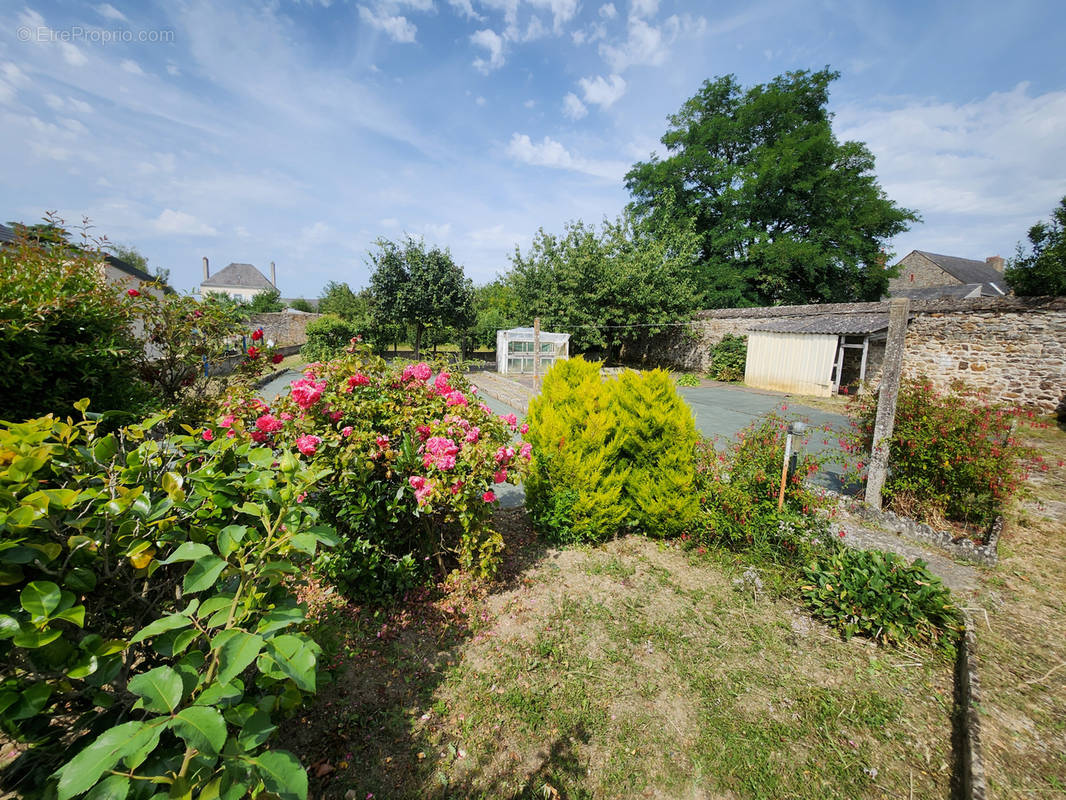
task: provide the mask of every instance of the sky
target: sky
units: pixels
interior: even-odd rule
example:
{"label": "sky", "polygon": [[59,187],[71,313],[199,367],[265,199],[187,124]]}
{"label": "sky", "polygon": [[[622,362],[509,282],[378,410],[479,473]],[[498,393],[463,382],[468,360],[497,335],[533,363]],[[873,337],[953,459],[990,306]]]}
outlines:
{"label": "sky", "polygon": [[919,212],[924,221],[889,243],[897,258],[918,249],[966,257],[1011,256],[1033,222],[1047,218],[1066,190],[1066,5],[1059,0],[946,2],[614,0],[379,0],[249,3],[184,0],[92,3],[0,1],[0,221],[34,222],[53,209],[72,224],[89,217],[95,234],[139,250],[153,267],[166,267],[179,291],[197,287],[206,255],[214,272],[231,262],[251,262],[267,274],[274,260],[283,297],[316,297],[330,279],[365,287],[374,241],[412,235],[448,249],[477,284],[507,270],[516,246],[526,250],[539,228],[558,233],[569,219],[596,222],[619,215],[629,198],[622,179],[632,164],[659,152],[668,117],[707,80],[732,73],[747,87],[792,70],[837,69],[829,105],[837,138],[864,141],[875,155],[878,180],[892,201]]}

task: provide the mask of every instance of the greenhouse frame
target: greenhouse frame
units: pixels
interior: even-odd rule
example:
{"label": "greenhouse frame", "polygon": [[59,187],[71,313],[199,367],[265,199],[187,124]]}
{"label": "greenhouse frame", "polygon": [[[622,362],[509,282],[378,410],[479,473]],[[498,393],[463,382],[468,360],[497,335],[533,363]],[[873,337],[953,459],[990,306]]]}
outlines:
{"label": "greenhouse frame", "polygon": [[[533,327],[521,327],[507,330],[497,330],[497,370],[499,374],[534,374],[535,336]],[[539,374],[542,375],[557,361],[568,359],[570,334],[540,331],[539,335],[540,347],[540,357]]]}

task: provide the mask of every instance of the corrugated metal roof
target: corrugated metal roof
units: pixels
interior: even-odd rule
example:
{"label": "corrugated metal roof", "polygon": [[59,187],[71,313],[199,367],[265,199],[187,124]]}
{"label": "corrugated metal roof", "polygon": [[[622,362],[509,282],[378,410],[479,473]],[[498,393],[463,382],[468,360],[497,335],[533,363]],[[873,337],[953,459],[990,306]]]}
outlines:
{"label": "corrugated metal roof", "polygon": [[878,313],[860,313],[858,314],[824,314],[795,317],[758,322],[749,326],[749,330],[793,333],[822,334],[866,334],[888,329],[888,314]]}
{"label": "corrugated metal roof", "polygon": [[217,273],[202,281],[200,286],[211,287],[235,287],[255,289],[270,289],[274,288],[273,284],[253,265],[245,263],[231,263]]}

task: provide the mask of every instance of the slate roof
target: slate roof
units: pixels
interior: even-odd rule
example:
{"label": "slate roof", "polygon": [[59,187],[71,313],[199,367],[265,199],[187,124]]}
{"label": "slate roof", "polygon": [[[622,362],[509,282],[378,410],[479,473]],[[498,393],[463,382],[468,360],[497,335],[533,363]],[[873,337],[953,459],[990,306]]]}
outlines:
{"label": "slate roof", "polygon": [[985,296],[1002,296],[986,283],[972,283],[970,284],[957,284],[904,290],[896,292],[895,296],[908,298],[912,300],[933,300],[951,298],[962,299],[977,298]]}
{"label": "slate roof", "polygon": [[15,231],[6,225],[0,224],[0,243],[10,243],[15,241]]}
{"label": "slate roof", "polygon": [[223,269],[201,282],[202,287],[225,288],[274,289],[273,284],[253,265],[245,263],[231,263]]}
{"label": "slate roof", "polygon": [[109,265],[135,278],[140,281],[149,282],[157,281],[157,278],[138,268],[118,258],[111,255],[105,255],[105,259]]}
{"label": "slate roof", "polygon": [[932,253],[924,251],[916,250],[916,252],[928,259],[950,275],[964,284],[976,284],[983,283],[994,284],[999,290],[1005,294],[1007,290],[1002,274],[985,262],[977,260]]}
{"label": "slate roof", "polygon": [[856,314],[822,314],[778,319],[755,323],[749,326],[749,330],[794,333],[825,334],[868,334],[888,329],[888,313],[858,313]]}

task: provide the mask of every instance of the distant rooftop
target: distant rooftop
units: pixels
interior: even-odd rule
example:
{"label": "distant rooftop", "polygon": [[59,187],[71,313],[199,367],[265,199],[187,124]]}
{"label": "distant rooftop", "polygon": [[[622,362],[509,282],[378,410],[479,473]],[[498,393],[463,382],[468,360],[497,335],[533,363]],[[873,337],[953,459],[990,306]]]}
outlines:
{"label": "distant rooftop", "polygon": [[1000,294],[1006,294],[1008,290],[1001,273],[985,261],[933,253],[925,251],[914,250],[919,254],[931,261],[950,275],[964,284],[992,284]]}
{"label": "distant rooftop", "polygon": [[254,265],[243,263],[231,263],[220,271],[201,282],[201,287],[219,288],[271,289],[275,288],[268,278],[263,275]]}

